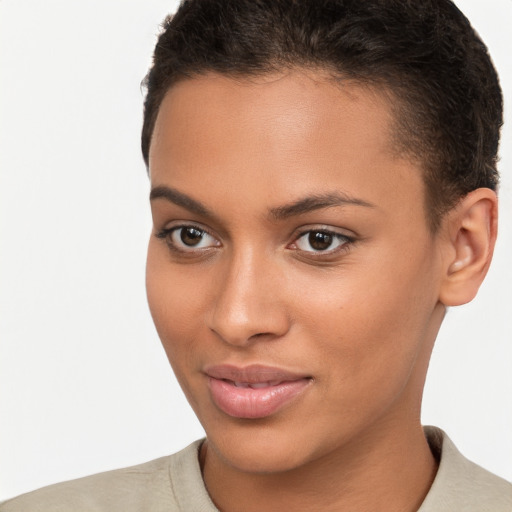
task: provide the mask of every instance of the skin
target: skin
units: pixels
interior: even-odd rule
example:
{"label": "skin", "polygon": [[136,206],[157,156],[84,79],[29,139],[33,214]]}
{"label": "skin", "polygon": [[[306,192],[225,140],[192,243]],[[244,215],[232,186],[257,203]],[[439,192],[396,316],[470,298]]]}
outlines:
{"label": "skin", "polygon": [[[152,189],[177,191],[182,195],[163,193],[151,200],[154,229],[148,249],[147,290],[151,312],[168,358],[186,395],[208,436],[201,457],[204,479],[213,501],[221,511],[288,510],[414,511],[419,507],[435,475],[436,465],[420,426],[421,397],[431,351],[447,306],[471,300],[488,268],[495,236],[495,195],[483,189],[467,197],[444,221],[438,233],[430,232],[424,205],[425,193],[420,166],[392,151],[393,121],[385,94],[348,82],[338,86],[319,72],[296,71],[241,81],[215,75],[185,80],[172,87],[162,103],[154,130],[149,160]],[[239,419],[227,415],[213,403],[204,371],[206,365],[230,363],[241,367],[255,363],[274,366],[312,377],[310,385],[284,408],[264,419]],[[307,197],[342,194],[351,201],[299,211],[286,207]],[[336,232],[329,249],[314,251],[308,240],[310,231]],[[182,225],[204,230],[198,246],[188,246],[180,240]]]}

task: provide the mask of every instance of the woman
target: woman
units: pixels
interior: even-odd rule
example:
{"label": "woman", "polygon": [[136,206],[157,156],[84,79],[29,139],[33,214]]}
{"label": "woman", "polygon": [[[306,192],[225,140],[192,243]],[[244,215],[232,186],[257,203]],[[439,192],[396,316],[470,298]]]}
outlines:
{"label": "woman", "polygon": [[41,509],[134,510],[422,510],[509,510],[512,486],[465,460],[440,430],[423,430],[420,423],[421,396],[431,351],[447,307],[472,301],[490,265],[496,234],[496,155],[501,119],[501,95],[495,72],[483,47],[460,12],[449,2],[406,4],[402,2],[191,2],[185,3],[163,29],[147,81],[142,147],[150,178],[153,231],[148,251],[147,285],[150,310],[172,367],[208,437],[178,454],[143,465],[48,488],[5,504],[3,510],[25,510],[36,503]]}

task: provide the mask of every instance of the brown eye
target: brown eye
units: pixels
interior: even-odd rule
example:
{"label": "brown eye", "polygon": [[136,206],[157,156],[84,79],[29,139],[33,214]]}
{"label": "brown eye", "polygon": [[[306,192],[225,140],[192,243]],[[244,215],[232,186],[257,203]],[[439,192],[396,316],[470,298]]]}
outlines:
{"label": "brown eye", "polygon": [[202,240],[205,232],[194,227],[188,227],[186,228],[181,228],[178,230],[181,241],[186,245],[192,247],[199,245]]}
{"label": "brown eye", "polygon": [[163,229],[156,236],[166,241],[169,248],[175,251],[185,253],[192,253],[216,247],[220,247],[221,243],[213,236],[205,230],[193,225],[181,226]]}
{"label": "brown eye", "polygon": [[303,252],[315,253],[330,252],[340,248],[353,241],[352,239],[342,234],[331,231],[318,229],[316,230],[311,230],[304,233],[295,241],[296,248]]}
{"label": "brown eye", "polygon": [[330,233],[318,231],[313,231],[309,233],[308,238],[309,245],[316,251],[323,251],[329,249],[333,241],[333,237]]}

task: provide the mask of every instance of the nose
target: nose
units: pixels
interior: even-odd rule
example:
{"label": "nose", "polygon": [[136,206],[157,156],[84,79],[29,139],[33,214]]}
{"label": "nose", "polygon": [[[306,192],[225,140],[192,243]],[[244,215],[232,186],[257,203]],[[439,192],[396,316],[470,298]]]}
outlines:
{"label": "nose", "polygon": [[279,276],[279,269],[274,268],[264,256],[258,257],[254,254],[234,255],[229,261],[225,262],[223,270],[216,281],[209,321],[209,327],[214,332],[225,342],[234,346],[244,346],[258,339],[275,339],[284,335],[289,330],[289,320]]}

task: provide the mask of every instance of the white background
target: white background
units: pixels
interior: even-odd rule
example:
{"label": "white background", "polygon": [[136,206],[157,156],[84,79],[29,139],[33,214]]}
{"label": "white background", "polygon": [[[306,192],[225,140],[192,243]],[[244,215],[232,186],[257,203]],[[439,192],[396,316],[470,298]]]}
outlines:
{"label": "white background", "polygon": [[[149,234],[148,183],[139,149],[142,103],[140,82],[147,69],[160,22],[177,2],[160,0],[0,0],[1,101],[0,274],[0,500],[54,482],[141,462],[176,451],[203,433],[176,384],[154,330],[146,303],[144,287],[145,248]],[[512,479],[512,122],[504,129],[502,149],[501,232],[494,264],[476,302],[450,311],[433,355],[424,401],[424,422],[444,427],[465,455],[504,477]],[[459,4],[490,47],[508,100],[506,118],[511,121],[512,87],[512,0],[459,0]]]}

